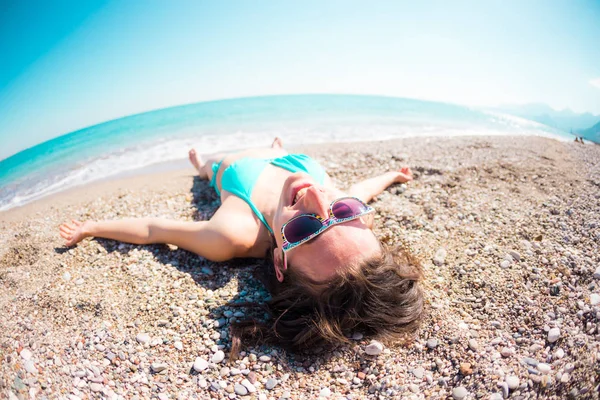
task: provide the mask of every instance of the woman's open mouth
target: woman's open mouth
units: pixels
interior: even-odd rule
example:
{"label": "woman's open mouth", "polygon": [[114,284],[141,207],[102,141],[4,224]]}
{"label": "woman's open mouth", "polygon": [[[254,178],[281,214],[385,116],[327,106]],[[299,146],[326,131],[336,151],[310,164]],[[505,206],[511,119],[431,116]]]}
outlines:
{"label": "woman's open mouth", "polygon": [[306,193],[309,187],[313,186],[312,184],[308,183],[301,185],[293,190],[293,195],[291,203],[292,206],[296,204]]}

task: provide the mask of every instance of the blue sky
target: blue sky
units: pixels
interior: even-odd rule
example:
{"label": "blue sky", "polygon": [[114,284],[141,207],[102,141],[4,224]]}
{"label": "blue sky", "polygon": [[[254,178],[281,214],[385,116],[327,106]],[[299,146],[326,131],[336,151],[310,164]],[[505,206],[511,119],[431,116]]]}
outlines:
{"label": "blue sky", "polygon": [[140,112],[206,100],[270,94],[317,93],[375,94],[435,100],[477,106],[491,106],[506,103],[544,102],[557,109],[568,108],[600,114],[600,2],[594,0],[566,1],[374,1],[229,1],[34,1],[2,0],[0,10],[0,159],[50,138],[100,122]]}

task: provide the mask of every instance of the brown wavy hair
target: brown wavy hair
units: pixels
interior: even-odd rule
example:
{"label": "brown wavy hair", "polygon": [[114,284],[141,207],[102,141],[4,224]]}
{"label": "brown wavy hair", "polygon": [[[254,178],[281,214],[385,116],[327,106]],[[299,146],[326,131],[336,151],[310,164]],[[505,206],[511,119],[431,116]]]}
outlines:
{"label": "brown wavy hair", "polygon": [[380,254],[355,265],[351,265],[334,278],[326,282],[317,282],[299,273],[291,266],[286,270],[283,282],[278,282],[273,271],[272,260],[267,260],[258,275],[272,295],[264,307],[270,318],[265,322],[250,319],[231,325],[232,344],[231,359],[236,359],[244,342],[251,344],[265,343],[278,345],[288,350],[297,351],[316,346],[349,342],[348,337],[353,332],[360,332],[365,335],[383,340],[399,339],[416,330],[425,313],[422,284],[423,272],[420,262],[401,245],[392,250],[383,245]]}

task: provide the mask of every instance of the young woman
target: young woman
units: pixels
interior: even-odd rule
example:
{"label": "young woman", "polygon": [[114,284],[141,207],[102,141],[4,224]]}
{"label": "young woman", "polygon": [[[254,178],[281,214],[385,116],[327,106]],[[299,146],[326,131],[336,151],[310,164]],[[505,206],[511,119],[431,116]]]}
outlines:
{"label": "young woman", "polygon": [[416,328],[423,314],[423,297],[420,282],[422,271],[419,262],[402,248],[391,250],[382,245],[371,230],[374,210],[366,204],[393,183],[404,183],[412,180],[412,172],[406,167],[356,183],[345,193],[336,188],[323,168],[309,157],[301,154],[288,154],[282,147],[281,140],[276,138],[271,148],[249,150],[233,154],[213,156],[202,163],[193,149],[188,154],[201,178],[209,180],[221,199],[221,206],[209,221],[190,222],[151,218],[66,223],[60,226],[60,233],[70,247],[88,237],[100,237],[136,244],[169,243],[214,261],[248,257],[265,258],[264,282],[272,295],[267,307],[272,319],[265,322],[249,320],[233,326],[232,357],[236,355],[244,337],[260,338],[297,350],[318,344],[344,342],[355,331],[385,339],[397,337]]}

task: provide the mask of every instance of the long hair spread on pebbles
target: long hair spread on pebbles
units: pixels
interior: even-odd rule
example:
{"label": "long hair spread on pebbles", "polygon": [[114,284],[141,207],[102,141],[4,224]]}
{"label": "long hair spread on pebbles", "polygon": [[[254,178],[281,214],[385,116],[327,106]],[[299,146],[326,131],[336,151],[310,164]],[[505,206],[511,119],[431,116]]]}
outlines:
{"label": "long hair spread on pebbles", "polygon": [[267,259],[259,277],[267,287],[273,297],[264,305],[270,317],[266,322],[249,319],[232,325],[232,340],[231,359],[236,360],[244,342],[251,344],[267,343],[277,344],[294,352],[316,346],[349,342],[348,338],[354,331],[385,340],[398,339],[416,330],[423,318],[424,310],[423,290],[420,282],[423,277],[422,267],[419,261],[402,246],[391,249],[384,245],[381,254],[360,264],[351,266],[328,282],[316,282],[299,273],[291,266],[287,269],[284,281],[278,283],[273,273],[272,260]]}

